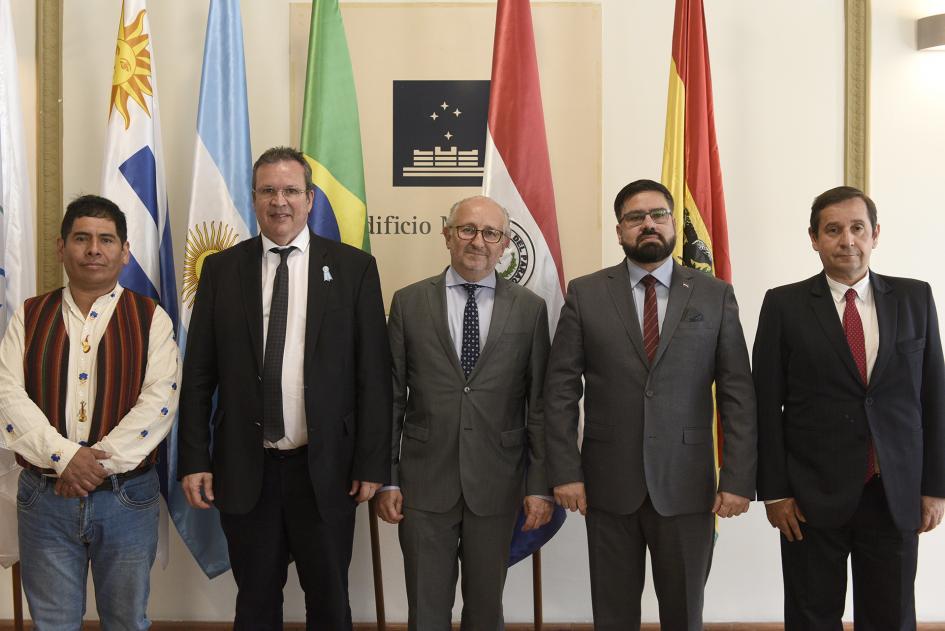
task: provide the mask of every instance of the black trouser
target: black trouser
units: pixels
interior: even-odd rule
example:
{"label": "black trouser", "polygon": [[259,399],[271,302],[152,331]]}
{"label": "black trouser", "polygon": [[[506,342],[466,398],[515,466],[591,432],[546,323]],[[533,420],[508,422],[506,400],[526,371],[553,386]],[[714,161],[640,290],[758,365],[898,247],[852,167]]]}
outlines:
{"label": "black trouser", "polygon": [[231,565],[238,589],[234,631],[281,631],[283,627],[283,593],[290,556],[295,561],[301,587],[305,594],[307,630],[351,630],[351,617],[348,596],[348,572],[351,556],[355,513],[353,501],[351,510],[338,516],[331,514],[327,520],[320,515],[310,480],[305,449],[286,457],[267,451],[260,499],[249,513],[241,515],[221,513],[221,522],[227,541]]}
{"label": "black trouser", "polygon": [[847,585],[847,559],[851,559],[853,582],[854,626],[857,631],[910,631],[915,629],[914,582],[916,573],[918,537],[915,531],[902,531],[897,528],[889,511],[881,479],[877,476],[865,485],[857,510],[847,524],[839,528],[821,528],[801,523],[802,541],[789,542],[781,535],[782,564],[785,595],[785,631],[841,631]]}

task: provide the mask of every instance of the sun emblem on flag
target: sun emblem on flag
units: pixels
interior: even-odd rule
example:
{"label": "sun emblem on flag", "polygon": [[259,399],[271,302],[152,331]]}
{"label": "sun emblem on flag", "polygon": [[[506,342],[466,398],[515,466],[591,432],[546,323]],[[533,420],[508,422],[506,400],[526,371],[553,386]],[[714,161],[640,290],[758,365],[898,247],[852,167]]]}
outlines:
{"label": "sun emblem on flag", "polygon": [[188,309],[192,308],[204,260],[208,256],[223,250],[235,244],[238,239],[238,235],[232,227],[222,222],[211,221],[208,229],[206,221],[189,229],[186,243],[183,279],[182,300],[186,305]]}
{"label": "sun emblem on flag", "polygon": [[126,103],[130,96],[150,118],[150,113],[144,95],[152,96],[151,75],[151,57],[149,49],[150,39],[148,34],[143,33],[144,26],[145,10],[140,11],[135,19],[126,26],[124,22],[124,8],[122,8],[118,37],[117,39],[109,115],[113,109],[117,109],[124,119],[126,130],[130,124],[130,114]]}

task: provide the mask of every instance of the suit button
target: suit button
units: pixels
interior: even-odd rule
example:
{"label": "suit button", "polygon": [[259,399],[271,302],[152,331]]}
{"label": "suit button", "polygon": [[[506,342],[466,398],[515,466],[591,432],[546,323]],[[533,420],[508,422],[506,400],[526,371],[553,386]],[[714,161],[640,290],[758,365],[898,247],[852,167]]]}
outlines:
{"label": "suit button", "polygon": [[467,386],[463,388],[464,393],[469,393],[471,390],[471,388]]}
{"label": "suit button", "polygon": [[645,396],[648,398],[650,398],[654,396],[654,392],[652,390],[648,390],[645,392]]}
{"label": "suit button", "polygon": [[254,423],[257,427],[262,427],[262,423],[258,421]]}
{"label": "suit button", "polygon": [[873,404],[873,400],[871,397],[867,397],[865,401],[865,403],[867,406],[871,406]]}

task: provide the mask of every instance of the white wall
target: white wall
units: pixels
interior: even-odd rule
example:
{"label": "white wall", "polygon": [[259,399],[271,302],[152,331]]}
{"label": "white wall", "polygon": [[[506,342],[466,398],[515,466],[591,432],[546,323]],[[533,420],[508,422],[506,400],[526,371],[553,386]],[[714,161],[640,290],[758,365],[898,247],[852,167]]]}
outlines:
{"label": "white wall", "polygon": [[[716,120],[725,186],[735,284],[748,343],[752,342],[765,289],[809,276],[820,268],[804,232],[812,197],[842,180],[843,112],[843,3],[838,0],[772,0],[748,3],[737,0],[705,0],[714,86]],[[877,271],[927,278],[945,303],[945,276],[936,247],[945,222],[940,191],[945,163],[938,148],[945,146],[945,54],[915,51],[914,19],[945,10],[941,0],[880,0],[873,3],[873,68],[872,193],[879,207],[882,238],[873,260]],[[603,208],[598,209],[602,223],[603,265],[617,261],[622,255],[613,238],[610,201],[621,186],[634,178],[660,176],[673,3],[601,0],[603,31]],[[65,196],[98,189],[118,0],[70,0],[65,3]],[[188,204],[194,127],[207,0],[151,0],[151,13],[161,100],[173,235],[180,264]],[[744,517],[724,522],[707,589],[706,620],[780,620],[781,588],[777,538],[757,504]],[[287,1],[242,0],[254,154],[273,144],[289,143]],[[153,571],[151,614],[156,619],[226,620],[231,617],[235,590],[229,575],[207,582],[174,534],[169,569]],[[584,520],[573,516],[543,553],[546,621],[591,621]],[[945,535],[942,530],[921,537],[917,606],[921,620],[945,620],[938,568],[945,559]],[[33,2],[15,1],[14,12],[31,156],[35,155]],[[353,618],[364,621],[374,619],[367,523],[361,510],[351,577]],[[394,528],[381,524],[388,619],[406,620],[400,553]],[[528,621],[531,614],[530,565],[527,561],[511,569],[505,598],[508,621]],[[287,591],[287,620],[301,620],[305,608],[294,576]],[[0,571],[0,618],[10,618],[10,572]],[[658,608],[651,588],[644,595],[644,618],[655,622]]]}

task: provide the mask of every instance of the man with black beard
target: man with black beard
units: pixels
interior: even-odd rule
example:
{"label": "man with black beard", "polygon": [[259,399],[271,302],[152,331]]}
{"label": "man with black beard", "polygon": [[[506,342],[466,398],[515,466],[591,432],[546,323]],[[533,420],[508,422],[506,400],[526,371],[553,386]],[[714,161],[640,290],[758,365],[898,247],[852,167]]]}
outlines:
{"label": "man with black beard", "polygon": [[[702,630],[703,590],[711,563],[715,516],[726,518],[745,513],[754,494],[757,450],[756,407],[748,357],[732,286],[704,273],[678,265],[672,258],[676,240],[672,195],[663,185],[642,179],[625,186],[615,198],[616,232],[627,258],[620,265],[571,281],[552,346],[544,389],[547,476],[559,505],[586,514],[595,630],[640,629],[640,598],[644,583],[646,549],[650,552],[662,630]],[[717,469],[714,427],[713,385],[725,435],[721,469]],[[578,449],[579,401],[583,394],[585,418],[582,450]]]}

